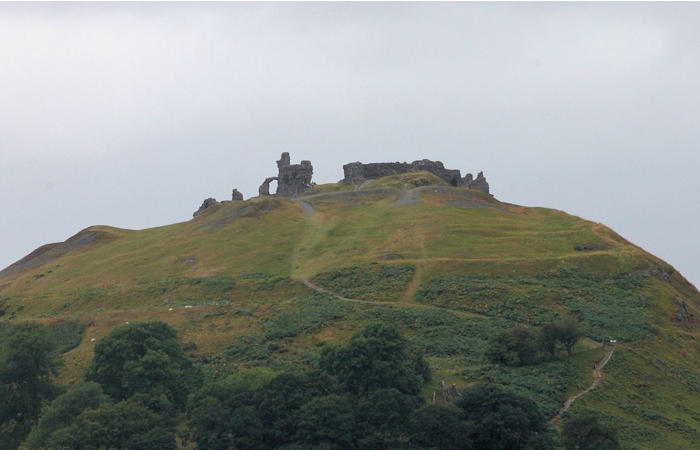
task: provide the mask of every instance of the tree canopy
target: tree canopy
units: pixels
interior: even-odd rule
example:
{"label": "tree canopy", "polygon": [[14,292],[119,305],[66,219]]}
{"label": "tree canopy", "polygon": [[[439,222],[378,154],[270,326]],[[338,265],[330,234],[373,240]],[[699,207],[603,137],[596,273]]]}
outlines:
{"label": "tree canopy", "polygon": [[104,403],[97,408],[85,410],[76,417],[69,426],[60,429],[52,433],[47,442],[47,448],[90,449],[152,450],[177,450],[172,424],[138,401],[129,399],[115,404],[109,403]]}
{"label": "tree canopy", "polygon": [[54,346],[44,326],[39,324],[24,323],[11,326],[3,332],[5,338],[0,341],[0,448],[15,448],[24,438],[38,418],[43,403],[57,395],[59,391],[53,380],[59,363],[54,352]]}
{"label": "tree canopy", "polygon": [[138,393],[146,394],[157,398],[163,396],[178,408],[184,408],[188,393],[196,387],[199,381],[199,375],[191,361],[184,353],[177,339],[176,332],[168,325],[162,322],[157,321],[127,324],[116,328],[95,345],[94,357],[86,373],[86,380],[98,382],[106,394],[115,399],[122,400]]}
{"label": "tree canopy", "polygon": [[96,408],[106,399],[99,385],[95,383],[88,382],[79,384],[55,399],[46,407],[42,411],[40,418],[36,426],[33,428],[26,441],[27,446],[31,448],[45,448],[47,441],[52,433],[59,429],[69,426],[78,415],[87,409]]}
{"label": "tree canopy", "polygon": [[494,450],[512,450],[533,448],[537,442],[537,448],[546,448],[551,447],[551,440],[548,436],[549,432],[546,419],[534,402],[495,385],[478,385],[465,390],[460,398],[456,401],[456,405],[463,410],[463,419],[470,423],[469,435],[475,448]]}
{"label": "tree canopy", "polygon": [[426,365],[422,356],[412,352],[407,342],[400,334],[396,328],[376,323],[367,327],[350,338],[348,342],[340,346],[326,348],[321,352],[320,367],[337,378],[353,393],[366,393],[375,389],[393,388],[407,394],[417,394],[423,383],[429,375],[425,370]]}

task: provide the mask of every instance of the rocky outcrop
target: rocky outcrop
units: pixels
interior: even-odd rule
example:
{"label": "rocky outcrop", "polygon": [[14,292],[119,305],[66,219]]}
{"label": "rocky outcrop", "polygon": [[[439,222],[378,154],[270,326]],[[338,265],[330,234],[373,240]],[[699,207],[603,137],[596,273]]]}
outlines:
{"label": "rocky outcrop", "polygon": [[676,303],[679,307],[679,309],[674,317],[675,321],[681,325],[681,327],[689,331],[694,331],[695,327],[695,317],[689,309],[687,304],[685,300],[681,298],[676,298]]}
{"label": "rocky outcrop", "polygon": [[445,181],[452,186],[464,186],[487,193],[489,193],[489,186],[482,172],[479,173],[476,179],[469,173],[462,179],[460,170],[456,169],[446,169],[441,161],[433,161],[426,159],[414,161],[411,163],[404,162],[382,163],[370,163],[366,164],[359,162],[348,163],[343,166],[344,174],[344,179],[341,181],[346,184],[359,184],[367,180],[376,179],[386,176],[411,172],[426,171],[432,173]]}
{"label": "rocky outcrop", "polygon": [[199,209],[193,213],[193,217],[195,217],[200,214],[207,209],[218,204],[218,202],[213,198],[208,198],[203,201],[203,202]]}
{"label": "rocky outcrop", "polygon": [[269,195],[269,184],[276,179],[277,183],[277,190],[275,194],[286,197],[293,197],[300,194],[312,186],[313,167],[310,161],[304,160],[299,164],[291,164],[290,160],[290,156],[288,152],[283,152],[279,161],[277,161],[278,171],[278,177],[268,177],[259,188],[259,195]]}
{"label": "rocky outcrop", "polygon": [[243,194],[236,189],[234,188],[232,192],[232,201],[236,201],[238,200],[240,201],[244,200]]}

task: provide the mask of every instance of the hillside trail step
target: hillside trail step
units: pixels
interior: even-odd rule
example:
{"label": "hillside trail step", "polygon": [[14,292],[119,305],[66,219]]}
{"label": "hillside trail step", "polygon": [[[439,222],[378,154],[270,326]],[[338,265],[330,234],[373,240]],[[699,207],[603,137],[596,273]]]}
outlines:
{"label": "hillside trail step", "polygon": [[340,300],[361,304],[377,305],[384,306],[404,307],[424,309],[435,309],[450,312],[464,317],[475,318],[488,318],[488,317],[480,314],[464,311],[417,303],[411,303],[384,301],[376,301],[355,299],[344,297],[327,289],[321,287],[304,278],[300,278],[299,281],[314,291],[332,296]]}
{"label": "hillside trail step", "polygon": [[614,347],[612,347],[592,372],[593,380],[592,384],[584,390],[567,399],[563,404],[556,416],[551,421],[557,421],[561,419],[563,415],[571,406],[576,400],[597,387],[602,379],[602,373],[601,371],[611,358],[614,351]]}

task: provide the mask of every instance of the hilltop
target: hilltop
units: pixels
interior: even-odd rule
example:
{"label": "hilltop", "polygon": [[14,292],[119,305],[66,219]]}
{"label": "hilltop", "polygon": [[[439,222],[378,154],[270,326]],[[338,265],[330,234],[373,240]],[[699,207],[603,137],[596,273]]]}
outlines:
{"label": "hilltop", "polygon": [[[343,182],[321,185],[311,184],[311,164],[290,165],[288,157],[280,159],[278,182],[291,173],[278,196],[261,191],[260,197],[208,203],[190,221],[137,231],[101,226],[89,227],[64,243],[45,245],[0,273],[0,321],[80,322],[86,326],[81,342],[65,354],[60,379],[67,384],[78,379],[92,354],[94,343],[115,326],[129,321],[159,319],[176,327],[189,354],[218,371],[235,367],[267,367],[273,370],[313,364],[322,346],[344,340],[364,325],[378,321],[398,326],[414,346],[424,351],[434,371],[433,384],[424,392],[426,398],[443,383],[463,387],[482,380],[499,382],[536,401],[549,417],[554,417],[566,399],[591,385],[590,365],[604,356],[601,341],[612,338],[619,342],[598,386],[572,404],[572,411],[594,409],[616,426],[625,448],[690,448],[699,440],[700,416],[698,332],[695,319],[700,311],[700,293],[671,266],[629,242],[606,226],[551,209],[524,207],[502,202],[490,195],[483,173],[475,179],[413,163],[388,176],[352,162]],[[563,356],[541,364],[515,368],[487,364],[483,357],[486,342],[499,332],[518,326],[534,327],[565,317],[576,317],[586,329],[586,338],[576,346],[572,357]]]}

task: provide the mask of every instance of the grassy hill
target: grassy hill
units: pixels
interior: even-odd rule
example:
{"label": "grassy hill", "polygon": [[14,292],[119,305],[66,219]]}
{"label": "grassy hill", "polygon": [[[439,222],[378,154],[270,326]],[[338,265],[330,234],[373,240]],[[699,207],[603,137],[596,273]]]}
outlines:
{"label": "grassy hill", "polygon": [[[345,339],[367,323],[379,321],[397,325],[427,356],[434,371],[434,382],[425,391],[426,398],[443,382],[462,387],[481,380],[498,381],[535,400],[550,417],[555,415],[563,400],[591,384],[591,363],[603,356],[599,341],[612,337],[620,341],[598,388],[576,401],[571,410],[595,409],[617,429],[625,448],[692,448],[700,439],[700,349],[696,324],[678,319],[681,301],[695,317],[700,317],[700,293],[671,266],[630,243],[605,226],[555,210],[511,205],[469,189],[448,187],[427,173],[387,177],[353,191],[342,185],[318,185],[310,195],[299,199],[264,197],[218,204],[187,222],[137,231],[102,226],[90,227],[61,245],[42,247],[0,275],[0,321],[36,320],[57,325],[75,320],[86,326],[80,343],[65,354],[60,380],[68,384],[78,379],[91,356],[94,343],[116,325],[129,321],[159,319],[176,327],[189,353],[216,370],[255,366],[276,369],[313,364],[323,345]],[[572,315],[583,323],[588,338],[577,344],[574,355],[532,366],[509,368],[486,363],[482,355],[489,337],[518,325],[535,326]]]}

